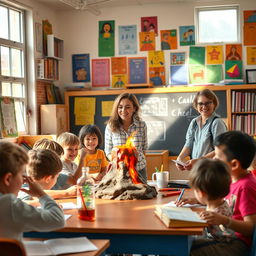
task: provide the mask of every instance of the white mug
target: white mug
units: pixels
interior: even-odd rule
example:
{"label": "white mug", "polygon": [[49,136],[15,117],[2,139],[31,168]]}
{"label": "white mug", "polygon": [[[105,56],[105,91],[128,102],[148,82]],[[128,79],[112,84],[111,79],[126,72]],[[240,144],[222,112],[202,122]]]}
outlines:
{"label": "white mug", "polygon": [[152,174],[152,181],[156,184],[158,188],[166,188],[168,185],[169,177],[169,173],[168,171],[164,171],[162,172],[156,172]]}

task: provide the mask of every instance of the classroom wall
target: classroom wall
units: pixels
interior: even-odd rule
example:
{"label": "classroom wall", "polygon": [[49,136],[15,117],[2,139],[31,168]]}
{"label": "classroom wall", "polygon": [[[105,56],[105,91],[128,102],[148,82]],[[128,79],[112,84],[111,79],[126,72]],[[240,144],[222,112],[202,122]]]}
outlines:
{"label": "classroom wall", "polygon": [[[169,29],[178,29],[179,26],[184,25],[190,25],[194,24],[194,8],[197,6],[211,6],[220,4],[220,1],[214,1],[194,2],[190,2],[172,3],[143,5],[109,8],[101,9],[101,15],[96,16],[86,11],[75,11],[58,12],[57,16],[59,31],[64,41],[64,50],[65,54],[64,59],[60,66],[61,68],[61,73],[60,84],[64,86],[72,84],[72,67],[71,56],[72,54],[89,53],[91,58],[98,58],[98,21],[105,20],[115,20],[116,33],[115,50],[116,56],[118,56],[118,25],[137,25],[137,32],[140,32],[140,17],[147,16],[158,16],[158,30]],[[241,43],[242,41],[242,32],[243,10],[255,10],[256,8],[254,0],[245,0],[229,1],[221,1],[221,5],[228,4],[240,4],[241,36]],[[166,81],[169,81],[169,55],[170,51],[165,51],[166,66]],[[188,52],[189,48],[188,46],[184,47],[179,46],[177,50],[173,50],[171,52],[183,50]],[[160,40],[158,35],[156,42],[156,50],[160,50]],[[137,56],[147,56],[148,52],[141,52],[138,50]],[[246,53],[244,48],[243,56],[244,64],[244,69],[247,68],[245,64]],[[249,66],[249,68],[256,68],[255,66]],[[131,54],[129,57],[133,57]]]}

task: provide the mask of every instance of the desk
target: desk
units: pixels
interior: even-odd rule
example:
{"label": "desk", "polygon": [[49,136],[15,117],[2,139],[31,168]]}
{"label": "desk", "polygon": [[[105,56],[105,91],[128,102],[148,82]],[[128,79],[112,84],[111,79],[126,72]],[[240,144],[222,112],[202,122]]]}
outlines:
{"label": "desk", "polygon": [[[107,250],[107,253],[124,253],[128,254],[132,253],[141,254],[158,254],[167,255],[188,256],[192,241],[192,235],[201,235],[203,228],[168,228],[154,215],[154,209],[156,204],[163,204],[176,199],[177,196],[173,197],[163,198],[159,195],[156,199],[146,200],[120,201],[96,199],[96,222],[91,222],[83,221],[78,219],[76,210],[66,210],[65,214],[73,214],[68,220],[64,228],[53,232],[43,233],[31,232],[24,235],[28,237],[43,237],[47,238],[60,237],[86,236],[90,239],[110,239],[110,246]],[[73,199],[60,200],[60,202],[65,202],[75,200]]]}

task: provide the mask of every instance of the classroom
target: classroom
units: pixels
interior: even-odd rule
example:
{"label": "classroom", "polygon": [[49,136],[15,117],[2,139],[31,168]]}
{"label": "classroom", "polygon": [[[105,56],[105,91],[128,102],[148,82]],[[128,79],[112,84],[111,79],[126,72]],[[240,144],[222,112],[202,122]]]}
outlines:
{"label": "classroom", "polygon": [[[131,200],[128,205],[121,200],[137,199],[132,190],[119,196],[120,202],[96,203],[96,222],[77,221],[76,209],[65,209],[64,214],[72,216],[61,231],[37,232],[29,232],[24,236],[43,239],[73,237],[85,235],[99,248],[94,252],[85,252],[80,254],[86,256],[99,255],[103,253],[120,254],[190,255],[192,236],[202,234],[203,227],[188,227],[170,229],[158,220],[153,212],[152,205],[165,204],[179,195],[192,195],[191,190],[180,187],[160,192],[160,188],[167,189],[168,181],[185,181],[187,186],[193,160],[214,153],[213,138],[226,131],[243,131],[256,141],[256,0],[38,0],[0,0],[0,61],[0,123],[1,129],[0,138],[22,146],[26,150],[31,148],[40,139],[47,139],[57,141],[58,136],[66,131],[78,136],[82,128],[87,125],[96,125],[102,135],[103,142],[100,148],[109,160],[117,161],[118,155],[110,152],[113,146],[114,136],[109,126],[116,100],[122,95],[129,94],[135,96],[135,102],[130,98],[121,98],[115,111],[119,114],[119,105],[132,103],[136,116],[139,105],[141,118],[137,128],[130,128],[133,121],[124,130],[129,132],[140,149],[136,167],[139,177],[132,178],[133,187],[141,187],[135,182],[145,180],[150,184],[144,188],[147,192],[140,194],[142,200]],[[208,141],[202,141],[207,135],[196,131],[197,124],[196,117],[201,117],[209,134]],[[107,195],[100,191],[96,191],[96,197],[106,201],[118,192]],[[167,183],[163,185],[156,181],[165,170]],[[119,145],[128,145],[126,140],[120,134]],[[118,178],[110,176],[107,181],[118,182]],[[128,224],[124,222],[124,215],[129,215]],[[104,221],[104,213],[108,214],[109,222]],[[69,199],[63,199],[63,203],[76,202]],[[193,147],[196,137],[200,141],[198,145]],[[155,190],[150,188],[152,184],[158,188],[155,196]],[[253,248],[251,256],[256,256],[256,248]],[[189,133],[194,139],[187,139]],[[144,135],[147,141],[143,145]],[[255,237],[252,245],[256,246]],[[207,122],[209,115],[212,120]]]}

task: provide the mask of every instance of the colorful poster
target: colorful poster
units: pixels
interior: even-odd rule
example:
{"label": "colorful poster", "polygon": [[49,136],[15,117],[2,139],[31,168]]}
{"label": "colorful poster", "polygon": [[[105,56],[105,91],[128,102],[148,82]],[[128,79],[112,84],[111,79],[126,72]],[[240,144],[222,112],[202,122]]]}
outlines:
{"label": "colorful poster", "polygon": [[157,86],[166,85],[165,78],[165,68],[163,67],[150,67],[149,70],[150,84],[153,84],[151,85]]}
{"label": "colorful poster", "polygon": [[223,62],[223,49],[222,45],[210,45],[206,47],[207,57],[207,64],[222,64]]}
{"label": "colorful poster", "polygon": [[256,23],[256,10],[246,10],[248,11],[244,11],[244,23]]}
{"label": "colorful poster", "polygon": [[114,20],[111,20],[107,21],[99,21],[99,57],[115,56],[115,22]]}
{"label": "colorful poster", "polygon": [[129,26],[119,26],[119,55],[130,55],[137,54],[137,26],[135,25],[131,25]]}
{"label": "colorful poster", "polygon": [[223,76],[222,65],[207,65],[206,68],[206,78],[205,82],[208,83],[219,83],[222,79],[223,81]]}
{"label": "colorful poster", "polygon": [[148,54],[149,67],[163,67],[164,65],[165,60],[164,57],[164,52],[162,51],[149,51]]}
{"label": "colorful poster", "polygon": [[170,66],[170,84],[173,85],[187,85],[188,83],[188,72],[187,65],[179,65],[175,66]]}
{"label": "colorful poster", "polygon": [[147,58],[145,57],[136,57],[132,58],[128,58],[128,83],[131,84],[146,84],[147,82]]}
{"label": "colorful poster", "polygon": [[111,60],[112,73],[113,75],[116,74],[126,74],[127,72],[127,58],[125,57],[112,57]]}
{"label": "colorful poster", "polygon": [[127,75],[125,74],[118,74],[116,75],[112,75],[112,88],[124,88],[127,83]]}
{"label": "colorful poster", "polygon": [[109,87],[110,85],[110,64],[109,59],[93,59],[92,62],[92,87]]}
{"label": "colorful poster", "polygon": [[189,58],[189,64],[204,65],[205,63],[205,47],[196,47],[192,46],[190,47]]}
{"label": "colorful poster", "polygon": [[196,84],[205,83],[205,66],[201,65],[189,65],[189,73],[190,83],[192,84]]}
{"label": "colorful poster", "polygon": [[47,56],[47,35],[52,34],[53,34],[52,28],[52,24],[47,20],[42,20],[43,37],[43,55],[46,56]]}
{"label": "colorful poster", "polygon": [[140,35],[140,51],[154,51],[155,49],[155,37],[153,32],[140,32],[139,37]]}
{"label": "colorful poster", "polygon": [[242,79],[242,61],[227,60],[226,62],[225,60],[225,79]]}
{"label": "colorful poster", "polygon": [[244,45],[256,45],[256,23],[245,23],[244,26]]}
{"label": "colorful poster", "polygon": [[227,44],[226,47],[226,60],[242,60],[242,45],[240,44]]}
{"label": "colorful poster", "polygon": [[73,82],[89,82],[90,80],[90,59],[89,54],[76,54],[72,55],[72,66]]}
{"label": "colorful poster", "polygon": [[102,117],[107,117],[111,116],[112,109],[113,107],[114,101],[102,101]]}
{"label": "colorful poster", "polygon": [[177,49],[177,30],[175,29],[173,30],[161,30],[161,50],[164,50]]}
{"label": "colorful poster", "polygon": [[149,17],[141,17],[141,32],[154,32],[156,37],[158,34],[158,27],[157,16],[153,16]]}
{"label": "colorful poster", "polygon": [[247,65],[256,65],[256,47],[247,47]]}
{"label": "colorful poster", "polygon": [[170,64],[173,65],[184,65],[186,62],[186,53],[184,52],[173,52],[175,53],[170,53]]}
{"label": "colorful poster", "polygon": [[180,46],[193,45],[195,45],[195,26],[193,25],[189,26],[180,26],[179,28],[180,42]]}

